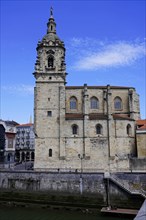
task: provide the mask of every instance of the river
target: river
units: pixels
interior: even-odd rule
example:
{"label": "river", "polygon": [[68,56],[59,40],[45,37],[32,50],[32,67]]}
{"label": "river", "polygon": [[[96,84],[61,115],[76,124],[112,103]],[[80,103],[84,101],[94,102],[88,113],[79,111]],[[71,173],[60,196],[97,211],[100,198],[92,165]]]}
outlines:
{"label": "river", "polygon": [[122,219],[127,220],[134,219],[132,218],[109,216],[104,216],[99,213],[93,214],[82,213],[81,211],[75,211],[59,210],[55,210],[36,208],[29,208],[11,207],[0,207],[0,220],[124,220]]}

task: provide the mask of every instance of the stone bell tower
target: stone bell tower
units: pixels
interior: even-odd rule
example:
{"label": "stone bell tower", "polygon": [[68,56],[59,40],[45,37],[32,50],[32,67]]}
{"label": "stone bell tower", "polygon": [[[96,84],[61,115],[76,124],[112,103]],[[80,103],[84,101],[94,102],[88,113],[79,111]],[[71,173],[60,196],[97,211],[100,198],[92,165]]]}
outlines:
{"label": "stone bell tower", "polygon": [[66,74],[65,53],[65,49],[64,42],[60,40],[56,33],[56,24],[53,15],[53,9],[51,8],[50,12],[50,16],[49,20],[47,24],[47,34],[43,37],[42,41],[39,41],[36,49],[37,51],[37,59],[35,65],[35,72],[33,73],[36,80],[35,92],[34,97],[34,114],[35,136],[35,161],[34,168],[37,170],[45,170],[45,167],[55,167],[55,163],[59,162],[64,156],[64,151],[63,144],[61,144],[63,141],[61,137],[61,125],[65,117],[65,92]]}

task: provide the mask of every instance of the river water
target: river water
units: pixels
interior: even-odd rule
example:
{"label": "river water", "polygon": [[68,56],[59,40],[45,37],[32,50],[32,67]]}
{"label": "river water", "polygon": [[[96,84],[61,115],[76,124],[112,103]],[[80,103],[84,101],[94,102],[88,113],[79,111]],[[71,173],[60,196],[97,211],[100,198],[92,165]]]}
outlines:
{"label": "river water", "polygon": [[124,220],[122,219],[127,220],[132,219],[134,218],[130,218],[115,216],[104,216],[99,213],[93,214],[82,213],[81,211],[76,211],[58,210],[53,210],[37,208],[28,208],[10,207],[0,207],[0,220]]}

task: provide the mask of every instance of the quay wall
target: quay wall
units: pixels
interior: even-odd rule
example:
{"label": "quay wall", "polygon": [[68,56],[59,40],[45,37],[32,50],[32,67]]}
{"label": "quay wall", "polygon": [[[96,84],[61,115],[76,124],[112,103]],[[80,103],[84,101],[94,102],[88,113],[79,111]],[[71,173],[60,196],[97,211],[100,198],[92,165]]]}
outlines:
{"label": "quay wall", "polygon": [[[83,173],[82,175],[78,173],[58,173],[27,171],[0,171],[0,201],[23,201],[28,203],[31,202],[46,204],[52,204],[50,203],[61,204],[66,204],[86,206],[107,206],[107,180],[104,179],[104,173]],[[110,202],[112,206],[120,207],[139,208],[145,199],[140,196],[136,195],[132,195],[127,192],[121,188],[111,181],[110,180],[108,191],[110,195]],[[146,173],[118,173],[114,174],[123,181],[123,180],[128,181],[133,185],[138,188],[142,188],[146,191]]]}

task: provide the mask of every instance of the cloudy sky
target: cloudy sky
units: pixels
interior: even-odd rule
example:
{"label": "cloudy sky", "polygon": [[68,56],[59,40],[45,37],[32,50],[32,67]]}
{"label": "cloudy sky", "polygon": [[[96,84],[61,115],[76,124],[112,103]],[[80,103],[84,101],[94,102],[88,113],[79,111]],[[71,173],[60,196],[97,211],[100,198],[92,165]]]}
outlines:
{"label": "cloudy sky", "polygon": [[34,65],[36,58],[36,47],[37,43],[46,33],[47,28],[46,26],[50,13],[50,6],[52,5],[54,9],[54,17],[57,24],[57,35],[64,41],[66,48],[67,79],[68,85],[82,85],[86,83],[89,85],[107,85],[128,86],[135,87],[140,96],[141,112],[141,117],[146,118],[146,111],[145,107],[146,103],[146,87],[145,58],[146,54],[145,49],[146,35],[145,25],[146,9],[145,1],[141,0],[81,0],[68,1],[60,0],[21,0],[17,1],[9,0],[1,0],[1,55],[0,59],[1,63],[0,104],[0,117],[4,120],[14,120],[20,123],[28,123],[30,116],[33,116],[33,89],[35,84],[35,80],[32,74],[34,70]]}

